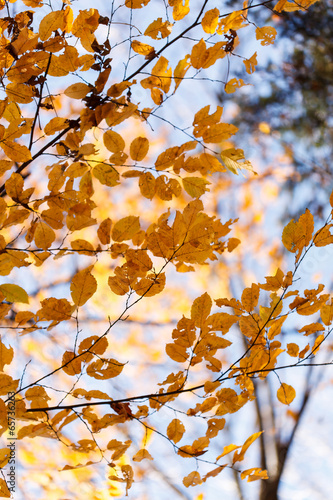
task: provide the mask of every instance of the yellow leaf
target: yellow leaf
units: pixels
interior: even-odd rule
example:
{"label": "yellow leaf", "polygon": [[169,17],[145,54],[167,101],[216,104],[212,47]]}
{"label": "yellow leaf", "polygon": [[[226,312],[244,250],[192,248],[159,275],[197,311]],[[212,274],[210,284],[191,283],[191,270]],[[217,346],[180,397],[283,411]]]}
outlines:
{"label": "yellow leaf", "polygon": [[186,351],[186,347],[182,345],[173,343],[168,343],[170,344],[166,344],[166,348],[165,349],[168,356],[173,360],[177,362],[185,362],[189,356]]}
{"label": "yellow leaf", "polygon": [[259,287],[258,285],[253,283],[250,288],[245,288],[242,294],[242,304],[245,310],[250,313],[253,309],[257,306],[259,297]]}
{"label": "yellow leaf", "polygon": [[261,40],[261,45],[266,46],[264,45],[269,45],[274,43],[277,33],[276,29],[270,26],[259,28],[258,26],[256,29],[256,38],[257,40]]}
{"label": "yellow leaf", "polygon": [[154,55],[155,51],[154,47],[151,46],[135,40],[131,43],[131,48],[137,53],[141,55],[148,56]]}
{"label": "yellow leaf", "polygon": [[[203,138],[206,143],[219,143],[227,140],[238,131],[237,127],[231,124],[224,123],[221,123],[210,126],[203,134]],[[221,157],[224,161],[224,158],[221,153]],[[226,151],[223,152],[226,153]]]}
{"label": "yellow leaf", "polygon": [[140,9],[148,4],[150,0],[125,0],[125,5],[130,9]]}
{"label": "yellow leaf", "polygon": [[296,392],[294,388],[288,384],[282,383],[280,387],[277,392],[277,397],[280,402],[284,404],[289,405],[294,399],[296,395]]}
{"label": "yellow leaf", "polygon": [[97,289],[97,282],[93,275],[90,273],[91,267],[78,272],[73,278],[70,287],[72,299],[75,305],[80,306],[84,305],[89,299],[93,296]]}
{"label": "yellow leaf", "polygon": [[101,184],[111,187],[115,186],[119,184],[119,174],[118,172],[113,166],[105,164],[99,164],[94,167],[92,172],[95,178],[99,180]]}
{"label": "yellow leaf", "polygon": [[149,148],[149,142],[147,138],[143,137],[137,137],[131,142],[130,149],[130,154],[131,158],[135,161],[140,161],[144,159],[148,152]]}
{"label": "yellow leaf", "polygon": [[171,33],[173,24],[168,21],[162,22],[162,18],[158,18],[150,24],[147,28],[144,33],[144,35],[148,36],[156,40],[164,38],[170,35]]}
{"label": "yellow leaf", "polygon": [[267,470],[263,470],[259,468],[253,468],[242,471],[241,475],[241,479],[245,479],[247,476],[247,482],[251,482],[257,480],[261,480],[268,479],[268,477]]}
{"label": "yellow leaf", "polygon": [[132,239],[135,234],[140,231],[140,226],[139,217],[135,216],[130,216],[123,218],[116,222],[113,228],[112,233],[112,240],[119,242]]}
{"label": "yellow leaf", "polygon": [[66,365],[62,368],[67,375],[72,376],[77,375],[81,373],[82,367],[81,369],[82,358],[76,358],[75,353],[71,351],[65,351],[62,358],[62,365]]}
{"label": "yellow leaf", "polygon": [[149,452],[145,449],[140,449],[132,458],[132,460],[136,462],[140,462],[144,459],[153,460],[153,459]]}
{"label": "yellow leaf", "polygon": [[225,84],[225,92],[229,94],[232,93],[234,93],[237,89],[242,87],[245,85],[246,85],[242,79],[239,79],[233,78]]}
{"label": "yellow leaf", "polygon": [[111,439],[107,445],[107,449],[113,451],[112,457],[111,455],[112,460],[117,460],[122,456],[132,443],[130,440],[127,441],[123,443],[115,439]]}
{"label": "yellow leaf", "polygon": [[0,449],[0,469],[1,469],[9,462],[11,453],[11,450],[7,448],[4,448]]}
{"label": "yellow leaf", "polygon": [[11,100],[18,103],[31,103],[35,94],[33,90],[30,86],[24,84],[16,83],[11,83],[7,85],[6,89],[6,93],[10,100]]}
{"label": "yellow leaf", "polygon": [[41,303],[42,309],[37,312],[38,316],[46,320],[52,320],[59,321],[66,320],[70,319],[72,312],[72,307],[70,303],[69,303],[67,299],[58,299],[51,297],[52,298],[44,299]]}
{"label": "yellow leaf", "polygon": [[37,222],[34,234],[34,240],[37,247],[46,250],[50,248],[52,244],[56,237],[56,236],[52,228],[48,226],[45,222],[40,221],[38,222]]}
{"label": "yellow leaf", "polygon": [[287,346],[287,353],[292,357],[298,357],[299,351],[299,346],[297,344],[293,343],[288,343]]}
{"label": "yellow leaf", "polygon": [[185,431],[185,428],[182,422],[178,419],[173,419],[170,423],[167,428],[167,437],[175,443],[178,443],[182,438]]}
{"label": "yellow leaf", "polygon": [[205,32],[209,34],[214,34],[218,24],[219,16],[219,9],[218,11],[217,7],[206,12],[201,22],[202,27]]}
{"label": "yellow leaf", "polygon": [[198,198],[204,194],[206,192],[210,190],[206,188],[207,185],[211,183],[202,178],[196,177],[186,177],[182,179],[182,180],[185,191],[193,198]]}
{"label": "yellow leaf", "polygon": [[0,496],[3,498],[11,498],[11,494],[10,490],[9,490],[5,480],[1,478],[0,479]]}
{"label": "yellow leaf", "polygon": [[183,19],[186,15],[190,12],[189,3],[190,0],[169,0],[169,5],[173,7],[173,19],[176,21]]}
{"label": "yellow leaf", "polygon": [[191,66],[190,60],[190,55],[187,54],[184,59],[181,59],[176,66],[174,70],[174,75],[173,75],[175,82],[175,87],[174,92],[175,92],[184,78],[186,73]]}
{"label": "yellow leaf", "polygon": [[64,92],[64,94],[68,97],[72,98],[73,99],[82,99],[93,89],[88,85],[84,83],[80,82],[70,85]]}
{"label": "yellow leaf", "polygon": [[224,456],[235,450],[240,448],[241,447],[233,444],[231,444],[224,447],[223,450],[222,454],[217,457],[216,460],[217,461]]}
{"label": "yellow leaf", "polygon": [[25,146],[9,140],[4,140],[6,141],[3,141],[1,146],[5,154],[12,160],[16,162],[24,162],[28,161],[32,159],[31,154],[28,148]]}
{"label": "yellow leaf", "polygon": [[325,335],[323,334],[322,334],[318,336],[315,341],[314,344],[312,351],[313,356],[314,355],[318,353],[320,347],[325,339]]}
{"label": "yellow leaf", "polygon": [[44,131],[46,135],[52,135],[61,130],[65,129],[68,125],[68,120],[64,118],[56,117],[50,120],[44,128]]}
{"label": "yellow leaf", "polygon": [[233,457],[233,463],[234,465],[237,461],[241,461],[244,459],[245,453],[252,443],[261,435],[263,431],[261,431],[256,433],[255,433],[248,438],[243,445],[240,451],[238,452],[236,451]]}
{"label": "yellow leaf", "polygon": [[245,64],[246,71],[248,74],[252,74],[255,70],[255,66],[257,65],[257,52],[256,52],[248,59],[243,60],[244,66]]}
{"label": "yellow leaf", "polygon": [[111,130],[109,130],[105,132],[103,136],[103,140],[104,144],[108,150],[114,153],[122,152],[125,147],[125,142],[121,135]]}
{"label": "yellow leaf", "polygon": [[107,379],[116,377],[122,372],[124,365],[120,363],[114,359],[99,359],[93,362],[88,365],[87,370],[87,374],[91,377],[101,380],[105,380]]}
{"label": "yellow leaf", "polygon": [[92,244],[89,242],[85,240],[81,239],[78,239],[71,242],[71,248],[80,254],[85,255],[92,256],[95,254],[95,250]]}
{"label": "yellow leaf", "polygon": [[156,190],[156,180],[154,176],[149,172],[145,172],[140,175],[139,182],[139,186],[141,194],[145,197],[150,200],[154,197]]}
{"label": "yellow leaf", "polygon": [[154,296],[164,290],[165,284],[165,273],[161,273],[158,275],[153,274],[155,273],[150,273],[145,277],[140,280],[135,284],[132,285],[132,287],[138,295],[148,297]]}
{"label": "yellow leaf", "polygon": [[99,239],[102,244],[102,245],[106,245],[110,244],[111,238],[111,232],[112,222],[110,218],[106,218],[106,219],[102,221],[97,231],[97,234]]}
{"label": "yellow leaf", "polygon": [[0,285],[0,290],[3,294],[5,297],[7,301],[12,302],[29,303],[29,297],[27,293],[24,289],[17,285],[13,284],[2,284],[4,285]]}
{"label": "yellow leaf", "polygon": [[183,484],[186,486],[184,487],[195,486],[199,484],[202,484],[202,480],[200,474],[196,471],[192,471],[188,476],[184,477],[183,482]]}
{"label": "yellow leaf", "polygon": [[212,305],[212,301],[210,297],[206,291],[203,295],[194,300],[191,310],[191,319],[195,322],[195,326],[199,328],[203,327],[210,313]]}
{"label": "yellow leaf", "polygon": [[64,26],[64,11],[60,10],[61,11],[57,11],[51,12],[44,17],[42,19],[39,26],[39,38],[43,41],[47,40],[51,36],[53,31],[60,30],[62,31]]}

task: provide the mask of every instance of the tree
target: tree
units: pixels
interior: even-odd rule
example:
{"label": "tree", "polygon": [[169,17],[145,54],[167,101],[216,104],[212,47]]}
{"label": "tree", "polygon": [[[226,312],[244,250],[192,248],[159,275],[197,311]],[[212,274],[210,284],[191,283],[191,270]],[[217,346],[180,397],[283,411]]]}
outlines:
{"label": "tree", "polygon": [[[254,269],[260,279],[247,274],[244,266],[252,250],[257,257],[263,242],[254,224],[256,216],[250,185],[265,187],[265,175],[258,174],[233,141],[238,127],[225,121],[222,108],[212,103],[214,80],[220,83],[219,73],[241,52],[248,75],[254,72],[257,59],[237,33],[245,31],[264,47],[275,43],[275,27],[251,25],[251,12],[273,6],[276,12],[307,10],[313,0],[266,2],[229,9],[202,2],[171,1],[167,4],[145,0],[126,0],[124,4],[80,10],[75,3],[44,5],[38,0],[2,3],[1,83],[4,95],[0,103],[2,160],[0,276],[1,314],[5,335],[1,340],[1,432],[6,442],[0,451],[2,462],[1,496],[8,497],[16,490],[15,477],[26,498],[64,497],[98,499],[125,494],[151,498],[164,495],[149,477],[150,470],[181,498],[188,498],[185,488],[194,487],[200,493],[215,479],[221,485],[229,470],[242,480],[271,485],[265,465],[251,456],[253,442],[263,443],[264,424],[254,434],[239,428],[236,445],[227,435],[233,421],[254,403],[260,404],[258,384],[272,374],[278,382],[274,390],[274,401],[295,413],[297,374],[305,365],[320,370],[331,364],[329,342],[333,314],[329,292],[302,273],[302,266],[311,253],[332,243],[332,194],[326,222],[320,225],[308,209],[282,230],[282,245]],[[234,191],[245,192],[243,203],[229,219],[220,199],[235,201]],[[172,452],[183,477],[172,477],[165,467],[165,457]],[[233,77],[224,83],[226,93],[233,93],[248,82]],[[263,225],[266,247],[273,249],[271,229]],[[297,341],[289,343],[284,334],[289,327],[297,331]],[[243,283],[240,292],[229,287],[237,275]],[[245,170],[248,176],[242,185],[235,176]],[[17,469],[17,448],[22,455]],[[272,272],[264,279],[263,268]],[[282,248],[293,258],[284,258]]]}

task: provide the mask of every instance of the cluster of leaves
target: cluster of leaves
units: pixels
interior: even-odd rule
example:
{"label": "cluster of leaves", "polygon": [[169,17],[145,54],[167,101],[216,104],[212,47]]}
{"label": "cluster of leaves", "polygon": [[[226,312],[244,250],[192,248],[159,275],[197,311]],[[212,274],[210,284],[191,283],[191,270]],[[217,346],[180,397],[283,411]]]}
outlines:
{"label": "cluster of leaves", "polygon": [[[316,355],[329,335],[333,314],[329,293],[323,293],[323,286],[301,292],[294,287],[294,277],[310,248],[331,245],[332,211],[324,226],[315,231],[313,218],[309,210],[286,226],[281,239],[285,248],[296,256],[293,269],[285,272],[279,269],[262,284],[256,283],[244,288],[240,298],[215,298],[215,306],[207,291],[192,302],[189,317],[182,316],[166,342],[162,339],[166,377],[158,390],[151,386],[148,394],[142,393],[121,354],[115,356],[118,340],[116,329],[138,306],[168,292],[172,265],[179,276],[209,266],[237,248],[241,240],[229,236],[238,219],[221,220],[216,214],[208,215],[204,197],[216,180],[245,170],[255,176],[252,165],[232,142],[238,127],[222,121],[223,108],[219,106],[213,112],[207,103],[192,115],[185,143],[172,138],[170,143],[156,146],[150,131],[151,123],[160,118],[156,110],[167,108],[170,99],[204,70],[212,71],[220,59],[231,60],[235,48],[240,46],[238,30],[248,28],[251,8],[265,9],[267,2],[226,13],[205,1],[190,10],[188,1],[169,0],[165,15],[150,22],[142,13],[150,0],[126,0],[119,10],[131,14],[129,39],[117,39],[113,47],[110,42],[119,14],[113,5],[108,17],[94,8],[78,11],[68,1],[44,14],[45,5],[38,0],[23,0],[24,7],[14,15],[13,4],[3,0],[0,5],[5,13],[1,20],[1,87],[5,96],[0,102],[1,187],[0,210],[0,274],[11,280],[0,285],[0,315],[8,331],[20,331],[20,343],[29,337],[26,354],[41,362],[42,371],[14,361],[14,350],[6,340],[0,342],[0,413],[1,435],[8,431],[7,407],[15,401],[16,419],[28,423],[17,430],[17,439],[25,443],[30,438],[50,438],[73,452],[63,470],[70,470],[106,461],[112,471],[108,477],[110,491],[118,483],[125,483],[126,495],[134,482],[134,464],[153,459],[154,451],[148,451],[147,431],[168,439],[179,457],[194,459],[198,464],[226,423],[225,416],[235,413],[255,398],[253,378],[265,379],[269,373],[285,367],[279,362],[282,352],[294,359],[291,366],[302,366]],[[214,467],[203,476],[195,469],[182,480],[186,487],[198,485],[229,467],[248,480],[267,479],[267,471],[260,467],[238,468],[251,444],[262,435],[262,431],[253,434],[241,445],[227,444],[218,456],[204,461]],[[204,435],[179,444],[187,430],[178,414],[167,425],[150,422],[164,407],[183,414],[190,419],[199,418],[208,425]],[[299,329],[303,342],[284,345],[278,338],[289,315],[311,316],[319,312],[321,317]],[[83,329],[85,315],[104,300],[118,306],[101,318],[109,324],[92,335],[89,329]],[[125,42],[129,53],[124,75],[112,67],[110,53]],[[67,276],[57,297],[50,294],[42,279],[52,272],[51,287],[55,285],[58,262]],[[276,29],[270,26],[256,26],[255,39],[263,46],[274,44]],[[34,336],[46,331],[52,356],[32,352]],[[314,1],[292,2],[281,0],[274,7],[277,12],[306,10]],[[288,406],[295,397],[295,388],[282,381],[276,399]],[[233,360],[232,332],[239,331],[247,345],[241,356]],[[186,39],[185,52],[176,62],[163,56],[176,43]],[[234,78],[225,82],[225,93],[233,93],[245,84],[243,80]],[[53,350],[59,331],[69,329],[73,335],[69,341]],[[247,74],[252,75],[257,63],[256,53],[244,59]],[[144,429],[145,437],[139,446],[130,436],[136,425]],[[117,399],[106,383],[111,379],[117,379],[123,395]],[[127,369],[136,394],[128,397],[124,373]],[[1,467],[5,467],[11,458],[9,447],[1,449]],[[4,475],[0,480],[1,496],[11,497]],[[75,439],[79,424],[91,438]],[[31,287],[25,271],[39,284],[36,293]],[[146,108],[134,96],[143,92]],[[230,453],[234,453],[230,462],[219,461]],[[111,426],[117,438],[106,437]],[[111,408],[112,413],[98,413],[98,409]],[[200,32],[200,40],[185,37]],[[85,464],[79,463],[77,455],[86,456]],[[140,28],[134,37],[135,18]],[[137,212],[148,208],[149,217]],[[196,396],[203,400],[192,407]],[[302,345],[309,334],[312,342]],[[40,7],[44,16],[38,21]],[[139,197],[142,206],[133,203]]]}

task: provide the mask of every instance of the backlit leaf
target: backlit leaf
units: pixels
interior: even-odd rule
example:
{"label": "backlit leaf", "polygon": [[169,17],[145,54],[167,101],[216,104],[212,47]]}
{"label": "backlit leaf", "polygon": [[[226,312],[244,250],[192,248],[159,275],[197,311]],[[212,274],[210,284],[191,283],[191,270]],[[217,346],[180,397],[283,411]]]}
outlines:
{"label": "backlit leaf", "polygon": [[29,303],[29,297],[27,293],[24,289],[17,285],[13,284],[2,284],[4,285],[0,285],[0,291],[5,297],[7,301],[12,302]]}
{"label": "backlit leaf", "polygon": [[277,392],[277,396],[280,402],[284,404],[289,405],[294,399],[296,395],[296,393],[295,389],[291,386],[283,382]]}
{"label": "backlit leaf", "polygon": [[184,432],[185,434],[185,428],[182,422],[178,419],[173,419],[170,423],[167,428],[167,437],[175,443],[177,443],[182,439]]}
{"label": "backlit leaf", "polygon": [[75,305],[80,306],[84,305],[89,299],[93,296],[97,289],[97,282],[90,272],[91,268],[88,268],[78,272],[73,278],[70,287],[72,299]]}

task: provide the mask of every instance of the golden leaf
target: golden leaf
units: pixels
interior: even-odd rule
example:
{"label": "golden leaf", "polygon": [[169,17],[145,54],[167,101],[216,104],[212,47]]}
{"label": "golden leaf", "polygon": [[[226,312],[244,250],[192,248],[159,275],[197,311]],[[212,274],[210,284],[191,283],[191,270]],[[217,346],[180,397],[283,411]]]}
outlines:
{"label": "golden leaf", "polygon": [[166,278],[165,277],[165,273],[161,273],[157,275],[150,273],[145,277],[140,280],[135,284],[132,285],[133,290],[140,296],[150,297],[155,295],[159,293],[164,290]]}
{"label": "golden leaf", "polygon": [[106,245],[110,244],[111,238],[111,232],[112,222],[110,218],[106,218],[106,219],[102,221],[97,231],[97,234],[100,241],[102,245]]}
{"label": "golden leaf", "polygon": [[88,85],[84,83],[80,82],[70,85],[64,92],[64,94],[68,97],[72,98],[73,99],[82,99],[93,89]]}
{"label": "golden leaf", "polygon": [[121,219],[114,224],[112,231],[112,240],[119,242],[132,239],[135,234],[140,230],[140,226],[139,217],[135,216],[128,216]]}
{"label": "golden leaf", "polygon": [[98,360],[90,363],[87,368],[87,374],[91,377],[101,380],[104,380],[116,377],[122,372],[124,365],[120,363],[114,359],[98,359]]}
{"label": "golden leaf", "polygon": [[5,154],[12,160],[16,162],[24,162],[28,161],[32,159],[31,154],[28,148],[25,146],[9,140],[4,140],[6,141],[3,141],[1,146]]}
{"label": "golden leaf", "polygon": [[132,460],[135,462],[140,462],[144,459],[153,460],[153,459],[149,452],[145,449],[140,449],[132,458]]}
{"label": "golden leaf", "polygon": [[218,24],[219,16],[219,10],[216,8],[207,11],[202,19],[201,24],[204,31],[209,34],[214,34]]}
{"label": "golden leaf", "polygon": [[294,388],[288,384],[282,383],[280,387],[277,392],[277,397],[280,402],[286,405],[289,405],[294,399],[296,395],[296,392]]}
{"label": "golden leaf", "polygon": [[251,435],[245,442],[239,452],[236,451],[234,454],[232,463],[235,464],[235,463],[243,460],[245,455],[245,453],[250,446],[263,432],[264,431],[260,431]]}
{"label": "golden leaf", "polygon": [[144,35],[148,36],[156,40],[164,38],[170,35],[171,33],[173,24],[168,21],[162,22],[162,18],[158,18],[150,24],[147,28],[144,33]]}
{"label": "golden leaf", "polygon": [[38,248],[41,248],[46,250],[50,248],[52,244],[56,237],[56,236],[52,228],[48,226],[45,222],[40,221],[38,222],[37,222],[34,234],[34,239],[35,243]]}
{"label": "golden leaf", "polygon": [[47,40],[51,36],[52,32],[58,30],[58,29],[62,31],[64,26],[64,11],[60,10],[61,11],[55,11],[51,12],[44,17],[42,19],[39,26],[39,38],[43,41]]}
{"label": "golden leaf", "polygon": [[277,33],[276,29],[270,26],[259,28],[258,26],[256,29],[256,38],[257,40],[261,40],[261,45],[266,46],[264,45],[269,45],[274,43]]}
{"label": "golden leaf", "polygon": [[74,304],[78,306],[82,306],[93,296],[97,289],[97,281],[91,273],[91,267],[90,267],[78,272],[73,278],[70,286],[71,294]]}
{"label": "golden leaf", "polygon": [[109,130],[105,132],[103,136],[103,140],[104,144],[108,150],[114,153],[122,152],[125,147],[125,142],[121,135],[116,132],[113,131],[113,130]]}
{"label": "golden leaf", "polygon": [[202,480],[200,474],[196,471],[192,471],[188,476],[184,477],[183,482],[184,486],[188,487],[191,486],[195,486],[199,484],[202,484]]}
{"label": "golden leaf", "polygon": [[206,186],[211,183],[202,178],[198,177],[186,177],[182,179],[184,190],[193,198],[198,198],[204,194],[206,192],[210,190],[206,187]]}
{"label": "golden leaf", "polygon": [[167,428],[167,437],[175,443],[177,443],[182,439],[184,432],[185,434],[185,428],[183,424],[180,420],[175,418],[170,423]]}
{"label": "golden leaf", "polygon": [[148,152],[149,148],[149,142],[147,138],[143,137],[137,137],[131,142],[130,149],[130,154],[131,158],[135,161],[140,161],[144,159]]}
{"label": "golden leaf", "polygon": [[137,53],[141,55],[148,56],[152,55],[155,51],[154,47],[136,40],[133,40],[131,44],[131,48]]}
{"label": "golden leaf", "polygon": [[10,490],[9,490],[5,480],[1,478],[0,479],[0,496],[4,498],[11,498],[11,494]]}
{"label": "golden leaf", "polygon": [[98,164],[94,167],[92,172],[95,178],[99,180],[101,184],[111,187],[115,186],[119,184],[119,174],[118,172],[113,166],[105,164],[99,163],[101,164]]}
{"label": "golden leaf", "polygon": [[210,297],[206,291],[203,295],[194,300],[191,310],[191,319],[195,322],[195,326],[199,328],[203,327],[210,313],[212,305],[212,301]]}
{"label": "golden leaf", "polygon": [[4,285],[0,285],[0,289],[1,293],[5,296],[6,300],[10,302],[29,303],[29,297],[27,293],[24,289],[17,285],[13,284],[2,284]]}
{"label": "golden leaf", "polygon": [[63,371],[68,375],[73,376],[81,373],[82,367],[81,369],[82,357],[78,358],[76,357],[74,352],[70,351],[65,351],[62,358],[62,365],[66,365],[62,367]]}

